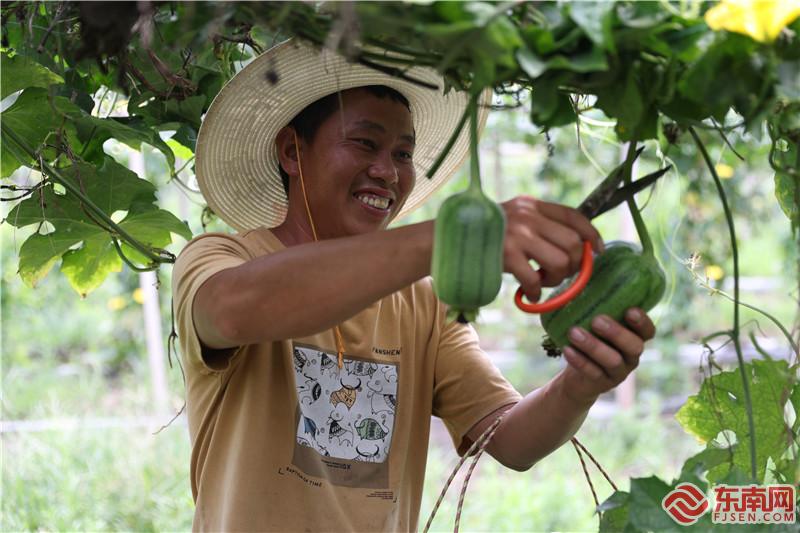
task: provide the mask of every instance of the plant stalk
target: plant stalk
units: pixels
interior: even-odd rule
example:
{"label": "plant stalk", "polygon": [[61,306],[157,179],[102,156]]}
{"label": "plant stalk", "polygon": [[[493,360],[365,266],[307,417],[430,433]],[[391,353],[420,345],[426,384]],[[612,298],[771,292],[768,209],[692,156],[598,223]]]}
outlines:
{"label": "plant stalk", "polygon": [[[461,132],[470,113],[469,105],[463,113],[461,118],[456,126],[447,143],[433,164],[427,172],[426,176],[429,180],[434,176],[446,157],[449,153]],[[472,98],[476,98],[474,95]]]}
{"label": "plant stalk", "polygon": [[740,335],[739,296],[739,273],[738,250],[733,217],[728,204],[726,195],[714,165],[704,145],[693,127],[689,127],[689,131],[695,143],[700,151],[713,178],[723,207],[730,235],[732,249],[734,272],[734,297],[733,308],[734,312],[732,336],[739,366],[743,387],[748,424],[750,447],[751,476],[753,480],[757,479],[757,472],[755,428],[752,409],[752,401],[747,373],[741,348]]}
{"label": "plant stalk", "polygon": [[468,110],[470,117],[470,190],[482,191],[480,173],[478,127],[478,98],[480,93],[472,96],[469,103]]}
{"label": "plant stalk", "polygon": [[[643,255],[655,258],[654,247],[645,223],[642,218],[633,196],[626,200],[639,238],[642,245]],[[624,175],[624,183],[629,184],[632,179],[632,172],[633,162],[636,157],[636,141],[631,141],[629,144],[625,162]]]}

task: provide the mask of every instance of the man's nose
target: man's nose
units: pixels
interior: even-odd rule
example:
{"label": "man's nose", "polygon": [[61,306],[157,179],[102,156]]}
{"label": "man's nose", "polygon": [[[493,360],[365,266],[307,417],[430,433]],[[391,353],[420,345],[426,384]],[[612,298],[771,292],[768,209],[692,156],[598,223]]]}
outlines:
{"label": "man's nose", "polygon": [[376,156],[368,168],[368,175],[372,178],[380,179],[389,184],[394,184],[399,182],[399,177],[396,165],[393,160],[392,155],[389,151],[381,151]]}

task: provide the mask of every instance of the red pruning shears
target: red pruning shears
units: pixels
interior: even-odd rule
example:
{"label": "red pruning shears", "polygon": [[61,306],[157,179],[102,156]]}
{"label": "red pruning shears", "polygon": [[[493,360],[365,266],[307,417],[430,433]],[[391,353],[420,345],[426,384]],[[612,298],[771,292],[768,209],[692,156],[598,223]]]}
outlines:
{"label": "red pruning shears", "polygon": [[[672,167],[668,166],[645,176],[623,187],[619,187],[624,175],[624,162],[612,171],[586,198],[576,209],[588,218],[592,219],[614,208],[653,184]],[[542,302],[530,303],[523,301],[524,294],[521,287],[516,291],[515,302],[518,308],[529,313],[544,313],[552,311],[564,306],[581,292],[591,278],[593,263],[593,253],[590,241],[584,241],[582,258],[580,271],[571,285],[555,297]],[[637,149],[634,160],[640,155],[644,148]]]}

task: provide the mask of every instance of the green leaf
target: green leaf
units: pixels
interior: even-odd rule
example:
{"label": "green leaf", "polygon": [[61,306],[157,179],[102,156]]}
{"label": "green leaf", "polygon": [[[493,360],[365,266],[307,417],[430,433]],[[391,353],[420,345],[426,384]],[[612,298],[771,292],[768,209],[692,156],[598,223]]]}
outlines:
{"label": "green leaf", "polygon": [[[714,375],[704,381],[698,394],[690,397],[675,416],[685,430],[707,443],[713,440],[723,431],[732,431],[736,436],[737,444],[733,452],[733,464],[746,472],[750,472],[750,441],[741,375],[739,368]],[[776,462],[787,448],[784,414],[784,407],[789,391],[788,387],[792,382],[786,361],[762,361],[756,360],[746,364],[744,370],[750,385],[753,415],[755,422],[756,458],[756,471],[758,480],[763,482],[767,460],[770,456]],[[731,464],[723,464],[711,469],[708,474],[709,481],[717,481],[730,470]]]}
{"label": "green leaf", "polygon": [[616,11],[617,16],[621,24],[630,28],[651,29],[656,26],[659,26],[662,22],[670,17],[670,13],[666,10],[657,2],[625,2],[618,4]]}
{"label": "green leaf", "polygon": [[[67,119],[79,117],[83,111],[64,97],[49,97],[46,89],[34,87],[24,90],[13,104],[1,115],[4,125],[8,127],[29,146],[38,150],[48,136],[63,126],[67,141],[74,147],[79,147],[74,123]],[[0,151],[0,178],[9,177],[19,166],[31,166],[34,160],[16,148],[15,143],[3,136]],[[47,150],[43,153],[46,159],[51,159],[54,154],[52,150]]]}
{"label": "green leaf", "polygon": [[607,0],[601,0],[597,1],[589,1],[573,2],[569,4],[569,16],[578,26],[582,28],[588,37],[596,44],[604,48],[609,48],[613,49],[613,39],[608,39],[609,33],[611,15],[615,3]]}
{"label": "green leaf", "polygon": [[581,73],[606,70],[608,67],[605,54],[599,47],[593,47],[589,52],[582,54],[577,54],[573,56],[557,55],[551,57],[546,60],[542,60],[527,48],[521,48],[517,50],[516,57],[520,66],[526,74],[532,78],[537,78],[548,70],[564,70]]}
{"label": "green leaf", "polygon": [[30,87],[48,88],[52,84],[64,83],[63,78],[27,56],[16,55],[10,58],[7,53],[1,53],[0,58],[0,70],[2,70],[2,77],[0,77],[0,100],[15,92]]}
{"label": "green leaf", "polygon": [[674,488],[655,476],[645,478],[633,478],[630,483],[629,518],[634,527],[646,531],[671,531],[680,530],[685,526],[680,526],[662,509],[662,499]]}
{"label": "green leaf", "polygon": [[776,91],[779,98],[796,101],[800,100],[800,61],[786,61],[780,63],[777,67],[777,73],[779,82],[776,87]]}
{"label": "green leaf", "polygon": [[[191,240],[192,236],[191,231],[186,223],[181,221],[168,211],[157,209],[150,205],[135,205],[124,220],[120,222],[120,226],[129,233],[136,236],[140,240],[156,247],[164,247],[171,243],[171,233],[177,234],[187,240]],[[126,257],[142,265],[149,263],[149,259],[128,245],[123,242],[122,249]]]}
{"label": "green leaf", "polygon": [[598,100],[597,107],[603,110],[606,115],[617,120],[616,132],[621,140],[630,140],[634,138],[639,138],[640,123],[644,110],[641,91],[635,70],[631,69],[627,74],[623,92],[619,94],[618,85],[614,84],[597,91]]}
{"label": "green leaf", "polygon": [[559,78],[544,76],[534,87],[531,100],[531,120],[536,124],[545,128],[551,128],[565,125],[575,121],[576,116],[568,94],[562,93],[559,89],[560,82]]}
{"label": "green leaf", "polygon": [[697,103],[708,114],[721,122],[732,106],[749,123],[766,112],[774,96],[774,92],[771,88],[771,81],[776,78],[772,67],[766,61],[754,61],[752,57],[756,50],[757,44],[749,38],[733,34],[727,34],[715,42],[688,70],[682,77],[678,85],[679,91],[682,96]]}
{"label": "green leaf", "polygon": [[542,60],[527,47],[523,47],[518,50],[516,54],[517,61],[524,72],[531,78],[536,78],[543,74],[548,69],[548,63]]}
{"label": "green leaf", "polygon": [[167,140],[166,143],[170,148],[175,155],[177,157],[181,159],[186,160],[190,159],[194,155],[191,149],[188,148],[172,138]]}
{"label": "green leaf", "polygon": [[733,449],[727,448],[720,448],[710,444],[706,449],[691,457],[685,461],[680,474],[673,484],[677,486],[681,482],[691,482],[697,486],[702,490],[706,490],[709,486],[704,480],[704,474],[712,468],[732,460]]}
{"label": "green leaf", "polygon": [[[55,230],[45,235],[38,233],[31,235],[20,248],[19,272],[24,282],[32,287],[48,273],[58,258],[63,257],[62,270],[71,284],[81,295],[85,295],[99,285],[111,271],[119,271],[121,263],[109,234],[88,215],[77,198],[70,193],[57,194],[49,184],[40,195],[35,195],[21,202],[10,212],[6,221],[17,227],[48,222]],[[119,225],[142,243],[151,246],[164,246],[170,242],[170,231],[191,238],[189,228],[170,214],[159,210],[151,204],[155,201],[155,187],[107,156],[100,168],[83,163],[62,170],[63,177],[82,189],[88,199],[109,216],[118,211],[128,211],[128,215]]]}
{"label": "green leaf", "polygon": [[93,232],[83,238],[80,248],[66,252],[63,256],[61,271],[68,280],[73,288],[83,297],[100,285],[110,273],[122,271],[122,261],[106,232],[95,226]]}
{"label": "green leaf", "polygon": [[186,124],[182,124],[173,136],[172,140],[189,149],[193,153],[196,151],[197,131]]}
{"label": "green leaf", "polygon": [[165,104],[165,110],[172,115],[173,120],[177,119],[181,121],[186,121],[197,130],[199,130],[201,121],[201,117],[204,110],[207,97],[204,95],[197,95],[179,101],[173,100],[168,100]]}
{"label": "green leaf", "polygon": [[596,508],[600,512],[599,533],[607,533],[625,531],[636,531],[629,522],[629,514],[630,494],[626,492],[616,491]]}
{"label": "green leaf", "polygon": [[799,194],[798,189],[798,177],[793,176],[786,172],[779,171],[775,173],[775,195],[781,208],[791,222],[793,228],[800,226],[800,208],[796,200]]}
{"label": "green leaf", "polygon": [[111,137],[136,150],[140,150],[142,141],[149,144],[164,154],[167,160],[168,167],[172,172],[175,167],[175,157],[169,145],[162,140],[157,131],[138,121],[130,121],[126,123],[119,119],[113,118],[101,118],[87,115],[75,121],[81,136],[90,146],[84,150],[83,157],[89,161],[102,161],[105,155],[102,149],[103,143]]}

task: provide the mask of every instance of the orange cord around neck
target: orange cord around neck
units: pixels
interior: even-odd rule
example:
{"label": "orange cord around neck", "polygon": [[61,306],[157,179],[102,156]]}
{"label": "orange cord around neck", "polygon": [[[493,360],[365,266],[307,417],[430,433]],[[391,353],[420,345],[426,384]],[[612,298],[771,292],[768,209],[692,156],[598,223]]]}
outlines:
{"label": "orange cord around neck", "polygon": [[[318,242],[318,237],[308,201],[306,189],[304,184],[304,180],[299,149],[299,144],[296,132],[293,131],[299,172],[302,192],[304,198],[304,202],[313,237],[315,242]],[[343,363],[344,343],[338,325],[334,327],[334,331],[337,345],[338,363],[339,370],[343,367]]]}

